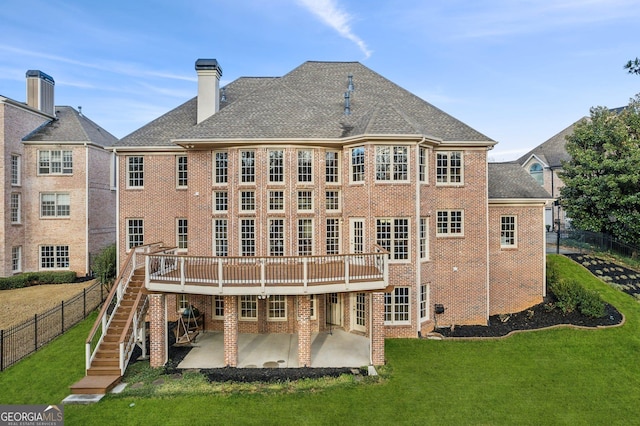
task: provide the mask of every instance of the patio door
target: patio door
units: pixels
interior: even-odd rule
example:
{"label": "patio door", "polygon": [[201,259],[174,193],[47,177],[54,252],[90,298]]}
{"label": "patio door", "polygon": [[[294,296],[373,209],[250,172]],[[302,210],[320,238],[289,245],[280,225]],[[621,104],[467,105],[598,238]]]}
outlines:
{"label": "patio door", "polygon": [[[355,254],[359,254],[364,253],[364,219],[360,218],[350,218],[350,253]],[[357,257],[351,257],[350,263],[355,264],[364,264],[364,259],[359,256]]]}
{"label": "patio door", "polygon": [[352,322],[351,326],[354,331],[366,332],[365,309],[366,293],[356,293],[351,295],[351,302]]}
{"label": "patio door", "polygon": [[330,293],[326,295],[327,299],[326,308],[326,314],[327,324],[334,325],[342,326],[342,295],[338,293]]}

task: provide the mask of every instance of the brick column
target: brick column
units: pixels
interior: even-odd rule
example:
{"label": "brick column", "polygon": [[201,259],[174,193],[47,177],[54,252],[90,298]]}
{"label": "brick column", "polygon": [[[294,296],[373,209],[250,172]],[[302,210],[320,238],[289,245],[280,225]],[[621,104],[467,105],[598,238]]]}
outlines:
{"label": "brick column", "polygon": [[224,360],[225,366],[233,367],[237,367],[238,363],[238,305],[236,296],[224,296]]}
{"label": "brick column", "polygon": [[298,306],[297,328],[298,332],[298,363],[299,367],[311,367],[311,324],[310,320],[311,306],[311,301],[309,295],[304,295],[302,296],[297,296]]}
{"label": "brick column", "polygon": [[163,366],[167,361],[168,354],[167,345],[167,331],[166,308],[165,296],[162,294],[149,294],[149,307],[148,313],[150,322],[149,326],[150,340],[150,366],[153,368]]}
{"label": "brick column", "polygon": [[385,361],[384,346],[385,342],[384,323],[384,293],[380,292],[371,293],[371,325],[370,342],[372,351],[371,352],[371,361],[373,365],[384,365]]}

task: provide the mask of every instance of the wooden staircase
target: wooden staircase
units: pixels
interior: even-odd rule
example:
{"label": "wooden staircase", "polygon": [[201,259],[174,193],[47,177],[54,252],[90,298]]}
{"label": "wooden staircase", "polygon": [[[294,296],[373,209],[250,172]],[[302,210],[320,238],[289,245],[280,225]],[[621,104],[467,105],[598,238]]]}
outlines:
{"label": "wooden staircase", "polygon": [[[130,321],[130,316],[137,310],[136,301],[144,301],[146,292],[144,286],[144,269],[137,269],[133,273],[119,304],[112,316],[111,322],[98,347],[84,378],[70,387],[72,394],[104,394],[108,392],[120,382],[122,376],[120,361],[120,343],[122,339],[124,329]],[[138,297],[141,292],[143,297]],[[128,334],[124,337],[129,338]]]}

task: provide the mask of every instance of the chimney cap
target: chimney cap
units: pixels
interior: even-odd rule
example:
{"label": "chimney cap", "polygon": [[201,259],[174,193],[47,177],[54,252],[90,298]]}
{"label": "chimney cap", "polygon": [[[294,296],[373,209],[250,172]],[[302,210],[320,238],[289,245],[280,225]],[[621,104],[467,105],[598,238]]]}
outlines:
{"label": "chimney cap", "polygon": [[198,59],[195,64],[195,69],[198,70],[218,70],[221,76],[222,74],[222,70],[218,63],[216,59]]}
{"label": "chimney cap", "polygon": [[40,78],[49,82],[52,84],[55,84],[53,77],[39,70],[28,70],[26,73],[26,77],[33,77]]}

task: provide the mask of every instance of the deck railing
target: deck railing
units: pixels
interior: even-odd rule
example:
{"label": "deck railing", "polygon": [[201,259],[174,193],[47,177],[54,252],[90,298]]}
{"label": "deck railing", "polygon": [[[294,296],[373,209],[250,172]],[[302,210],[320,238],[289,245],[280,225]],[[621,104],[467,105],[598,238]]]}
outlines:
{"label": "deck railing", "polygon": [[259,287],[263,293],[271,286],[286,287],[300,287],[304,288],[329,284],[340,284],[348,287],[350,283],[365,282],[388,282],[388,252],[376,245],[372,253],[346,254],[318,256],[239,257],[210,257],[181,255],[170,251],[153,253],[146,256],[146,287],[152,289],[154,284],[168,284],[181,286],[175,291],[184,291],[185,285],[198,285],[218,288],[217,294],[224,294],[226,288],[233,287],[254,288]]}

